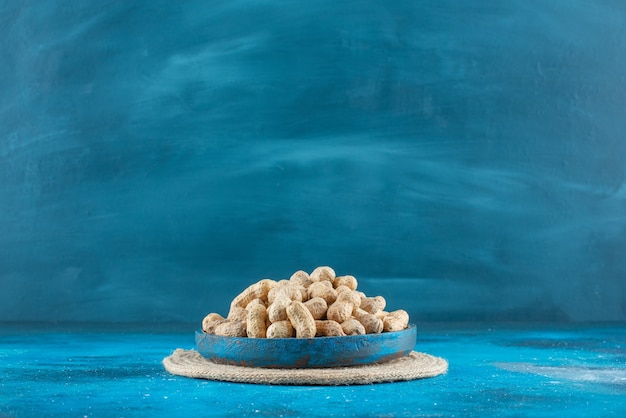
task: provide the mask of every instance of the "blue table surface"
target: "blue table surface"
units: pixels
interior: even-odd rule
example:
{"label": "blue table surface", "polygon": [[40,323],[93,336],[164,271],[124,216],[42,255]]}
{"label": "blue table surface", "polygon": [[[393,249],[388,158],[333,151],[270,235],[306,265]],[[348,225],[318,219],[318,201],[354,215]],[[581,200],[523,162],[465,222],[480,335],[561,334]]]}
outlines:
{"label": "blue table surface", "polygon": [[0,324],[0,417],[78,416],[82,417],[183,416],[265,416],[292,417],[339,416],[405,417],[420,416],[599,416],[626,416],[626,324],[418,324],[417,350],[446,358],[449,362],[449,373],[433,378],[414,381],[358,386],[329,387],[309,386],[269,386],[207,381],[174,376],[164,370],[161,361],[176,348],[194,349],[194,325],[148,327],[91,325],[85,324],[61,325]]}

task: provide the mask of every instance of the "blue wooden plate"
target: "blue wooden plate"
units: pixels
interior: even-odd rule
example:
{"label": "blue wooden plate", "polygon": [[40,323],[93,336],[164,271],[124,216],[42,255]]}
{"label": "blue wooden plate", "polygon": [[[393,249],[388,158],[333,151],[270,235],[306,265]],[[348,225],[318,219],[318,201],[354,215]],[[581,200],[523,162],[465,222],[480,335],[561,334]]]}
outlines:
{"label": "blue wooden plate", "polygon": [[196,345],[199,352],[206,358],[216,363],[253,367],[276,368],[312,368],[363,365],[383,362],[408,355],[415,348],[417,333],[415,325],[410,325],[407,329],[396,332],[336,337],[262,339],[258,338],[224,337],[207,334],[201,331],[196,331]]}

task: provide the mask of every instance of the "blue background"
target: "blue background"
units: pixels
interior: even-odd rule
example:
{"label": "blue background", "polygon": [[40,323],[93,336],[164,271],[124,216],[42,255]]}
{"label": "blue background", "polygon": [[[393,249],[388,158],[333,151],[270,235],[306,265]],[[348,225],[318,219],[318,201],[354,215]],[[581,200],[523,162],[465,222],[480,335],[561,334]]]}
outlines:
{"label": "blue background", "polygon": [[10,2],[0,4],[0,321],[199,321],[208,311],[224,312],[235,293],[261,277],[286,278],[295,270],[330,264],[341,274],[355,274],[366,294],[384,294],[391,309],[407,308],[414,321],[496,320],[558,320],[585,321],[626,320],[626,6],[620,1],[397,1],[330,1],[302,2],[218,1],[154,1]]}

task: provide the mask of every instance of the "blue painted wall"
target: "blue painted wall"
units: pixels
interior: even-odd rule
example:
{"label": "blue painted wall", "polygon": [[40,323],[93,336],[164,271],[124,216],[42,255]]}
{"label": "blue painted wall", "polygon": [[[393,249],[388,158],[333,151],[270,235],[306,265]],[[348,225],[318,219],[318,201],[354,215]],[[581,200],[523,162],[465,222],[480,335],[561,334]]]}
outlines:
{"label": "blue painted wall", "polygon": [[386,295],[391,308],[407,307],[415,321],[492,319],[505,320],[626,320],[626,7],[622,1],[346,1],[296,2],[218,1],[177,2],[154,1],[9,2],[0,4],[0,320],[196,321],[209,311],[225,311],[231,298],[246,285],[263,277],[281,278],[324,263],[358,277],[365,293]]}

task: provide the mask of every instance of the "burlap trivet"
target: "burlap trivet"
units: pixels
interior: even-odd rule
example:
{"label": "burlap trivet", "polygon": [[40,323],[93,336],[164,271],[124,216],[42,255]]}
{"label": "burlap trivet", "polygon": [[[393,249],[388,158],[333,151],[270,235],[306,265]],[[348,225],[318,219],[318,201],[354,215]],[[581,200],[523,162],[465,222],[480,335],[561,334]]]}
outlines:
{"label": "burlap trivet", "polygon": [[257,368],[217,364],[210,361],[194,350],[176,349],[171,355],[163,359],[163,363],[167,371],[176,375],[213,380],[246,383],[281,385],[353,385],[412,380],[436,376],[447,372],[448,364],[445,359],[418,352],[412,351],[408,356],[384,363],[360,366],[332,368],[286,369]]}

